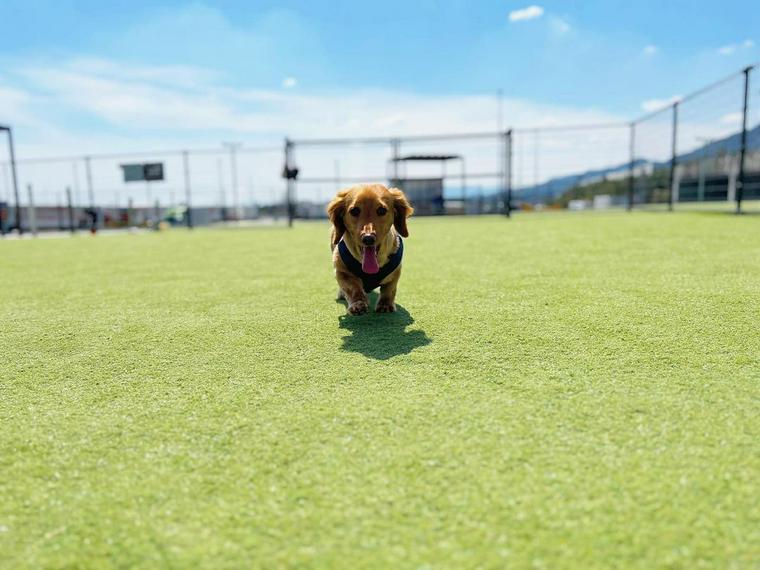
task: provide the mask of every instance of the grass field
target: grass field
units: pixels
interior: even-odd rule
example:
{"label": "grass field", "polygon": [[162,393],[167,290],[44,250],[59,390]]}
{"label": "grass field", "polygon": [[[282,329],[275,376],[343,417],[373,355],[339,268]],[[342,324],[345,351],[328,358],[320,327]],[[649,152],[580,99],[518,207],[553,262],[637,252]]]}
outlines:
{"label": "grass field", "polygon": [[527,214],[510,221],[498,218],[412,219],[396,314],[349,317],[336,301],[325,223],[301,223],[292,232],[283,228],[189,232],[0,242],[0,567],[348,568],[587,567],[757,568],[760,563],[760,325],[760,218],[712,214]]}

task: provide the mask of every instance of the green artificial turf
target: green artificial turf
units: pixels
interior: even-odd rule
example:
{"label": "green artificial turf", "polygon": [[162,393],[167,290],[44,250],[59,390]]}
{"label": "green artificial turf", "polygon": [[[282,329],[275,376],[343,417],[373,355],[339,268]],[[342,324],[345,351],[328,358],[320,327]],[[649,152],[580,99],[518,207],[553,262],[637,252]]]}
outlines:
{"label": "green artificial turf", "polygon": [[335,299],[326,223],[299,223],[295,229],[173,230],[164,233],[0,242],[0,567],[345,568],[595,567],[756,568],[760,565],[760,218],[710,214],[522,214],[511,221],[495,218],[412,219],[395,314],[348,317]]}

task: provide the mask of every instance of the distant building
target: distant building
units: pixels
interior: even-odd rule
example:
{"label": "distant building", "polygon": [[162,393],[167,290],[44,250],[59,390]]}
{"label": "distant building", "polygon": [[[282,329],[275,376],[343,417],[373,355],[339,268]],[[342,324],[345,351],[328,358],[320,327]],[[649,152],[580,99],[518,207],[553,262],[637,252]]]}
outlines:
{"label": "distant building", "polygon": [[412,204],[417,215],[438,215],[444,213],[443,178],[407,178],[403,179],[394,179],[390,180],[390,185],[402,189]]}
{"label": "distant building", "polygon": [[601,194],[593,196],[593,209],[607,209],[613,206],[613,200],[611,195],[607,194]]}
{"label": "distant building", "polygon": [[573,199],[568,202],[568,209],[576,211],[585,210],[591,207],[592,203],[591,201],[579,199]]}

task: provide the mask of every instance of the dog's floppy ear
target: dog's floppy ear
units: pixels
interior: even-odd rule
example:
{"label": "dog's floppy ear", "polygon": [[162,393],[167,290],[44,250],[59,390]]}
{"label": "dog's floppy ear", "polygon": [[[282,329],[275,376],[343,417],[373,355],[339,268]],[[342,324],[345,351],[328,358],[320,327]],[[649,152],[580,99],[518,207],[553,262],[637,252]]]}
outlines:
{"label": "dog's floppy ear", "polygon": [[412,215],[414,210],[408,201],[403,191],[393,187],[390,191],[394,198],[394,227],[402,237],[408,237],[407,218]]}
{"label": "dog's floppy ear", "polygon": [[327,207],[327,213],[333,228],[332,235],[333,245],[336,245],[340,240],[346,230],[343,218],[345,214],[345,200],[349,193],[349,190],[340,190]]}

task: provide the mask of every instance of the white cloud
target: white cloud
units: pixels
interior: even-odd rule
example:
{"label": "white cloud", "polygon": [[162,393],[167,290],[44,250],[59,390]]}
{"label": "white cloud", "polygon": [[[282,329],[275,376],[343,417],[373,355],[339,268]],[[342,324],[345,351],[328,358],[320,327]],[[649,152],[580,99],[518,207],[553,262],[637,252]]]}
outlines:
{"label": "white cloud", "polygon": [[207,83],[220,78],[217,73],[210,69],[180,65],[144,65],[128,64],[102,58],[80,57],[67,62],[66,67],[74,71],[103,78],[111,78],[123,81],[147,81],[159,84],[184,87],[191,87],[199,83]]}
{"label": "white cloud", "polygon": [[746,50],[751,49],[755,46],[755,42],[751,39],[746,39],[740,44],[729,44],[718,48],[717,52],[721,55],[728,56],[733,54],[740,49]]}
{"label": "white cloud", "polygon": [[721,123],[725,124],[734,125],[740,125],[743,117],[742,113],[738,112],[733,112],[735,113],[730,113],[725,115],[721,117]]}
{"label": "white cloud", "polygon": [[292,88],[296,86],[297,84],[297,79],[293,77],[286,77],[282,82],[282,86],[285,88]]}
{"label": "white cloud", "polygon": [[[380,90],[358,90],[312,91],[226,87],[203,69],[182,69],[180,77],[198,77],[198,81],[167,84],[161,67],[131,67],[124,63],[102,61],[96,65],[84,65],[78,60],[43,66],[27,65],[18,69],[34,102],[30,110],[39,112],[40,127],[20,131],[20,157],[138,151],[142,149],[218,147],[221,140],[242,140],[246,146],[273,146],[275,151],[264,156],[249,154],[240,162],[241,180],[261,188],[281,188],[279,175],[280,147],[285,134],[294,138],[384,136],[453,132],[492,132],[496,126],[496,105],[492,95],[425,95],[404,91]],[[517,128],[622,121],[622,117],[593,109],[541,104],[506,96],[502,105],[505,124]],[[345,176],[383,175],[386,149],[375,147],[357,150],[345,149],[297,150],[298,164],[311,176],[324,175],[324,165],[341,158],[341,173]],[[611,159],[608,153],[593,152],[593,144],[568,136],[542,138],[542,150],[564,153],[572,159],[549,162],[541,166],[541,178],[602,166]],[[407,149],[422,152],[461,152],[467,155],[468,170],[494,172],[498,168],[495,141],[477,144],[445,141]],[[36,183],[48,199],[64,185],[72,184],[70,163],[23,167],[25,181]],[[210,202],[218,197],[216,155],[198,155],[192,160],[193,186],[201,201]],[[97,162],[96,183],[104,191],[134,192],[134,188],[122,187],[116,160]],[[180,192],[182,176],[176,173],[164,186]],[[167,167],[172,173],[182,171],[174,158],[167,158]],[[626,136],[620,136],[620,161],[625,161]],[[577,151],[585,144],[591,145],[587,153]]]}
{"label": "white cloud", "polygon": [[8,122],[17,115],[18,115],[24,105],[28,102],[29,98],[28,94],[18,89],[6,87],[0,85],[0,108],[2,108],[3,112],[2,120],[4,124]]}
{"label": "white cloud", "polygon": [[544,13],[544,9],[540,6],[532,5],[524,8],[512,11],[509,14],[509,18],[510,22],[529,20],[541,17]]}
{"label": "white cloud", "polygon": [[117,126],[152,129],[164,128],[191,129],[220,127],[233,123],[235,118],[226,105],[209,93],[197,92],[149,81],[131,81],[83,71],[74,67],[62,66],[58,68],[31,68],[22,73],[41,90],[43,96],[49,96],[51,104],[63,104],[63,112],[75,110],[86,113]]}
{"label": "white cloud", "polygon": [[195,0],[188,2],[179,2],[180,6],[158,6],[161,2],[155,2],[147,17],[137,19],[132,25],[128,24],[109,42],[117,52],[129,54],[139,62],[186,61],[210,69],[218,69],[238,77],[253,77],[268,84],[281,84],[284,70],[302,81],[318,70],[323,73],[329,71],[334,64],[323,44],[323,35],[301,11],[278,6],[256,9],[256,18],[234,19],[229,17],[229,11],[213,5],[219,3]]}
{"label": "white cloud", "polygon": [[552,31],[559,35],[563,35],[566,34],[572,30],[571,25],[566,21],[560,18],[551,18],[550,24]]}
{"label": "white cloud", "polygon": [[671,97],[667,99],[653,99],[647,100],[642,103],[641,108],[646,112],[652,112],[660,110],[671,105],[676,102],[681,100],[682,96],[677,95]]}
{"label": "white cloud", "polygon": [[[79,60],[54,66],[26,67],[19,71],[42,100],[57,108],[51,117],[84,113],[121,129],[172,129],[178,132],[205,130],[213,132],[234,131],[278,138],[287,133],[296,136],[350,136],[370,133],[385,134],[433,133],[441,130],[441,117],[446,117],[446,130],[491,130],[495,122],[494,104],[490,95],[420,95],[404,91],[375,90],[299,93],[274,90],[224,87],[216,81],[199,79],[191,84],[169,85],[162,82],[162,68],[138,68],[130,70],[119,64],[104,65],[105,69],[120,69],[119,73],[103,73],[99,70],[81,67]],[[512,126],[529,126],[619,119],[608,113],[533,103],[525,100],[506,98],[504,115]],[[206,75],[204,69],[187,69],[182,72],[201,79]],[[282,86],[297,84],[295,78],[287,78]]]}
{"label": "white cloud", "polygon": [[642,49],[642,54],[646,56],[652,56],[658,53],[659,49],[656,45],[651,44],[646,46]]}
{"label": "white cloud", "polygon": [[[41,124],[40,120],[31,109],[35,99],[33,94],[24,89],[14,87],[6,86],[0,83],[0,124],[13,126],[18,131],[20,128],[37,126]],[[0,148],[4,143],[0,142]],[[0,150],[0,156],[4,151]]]}

